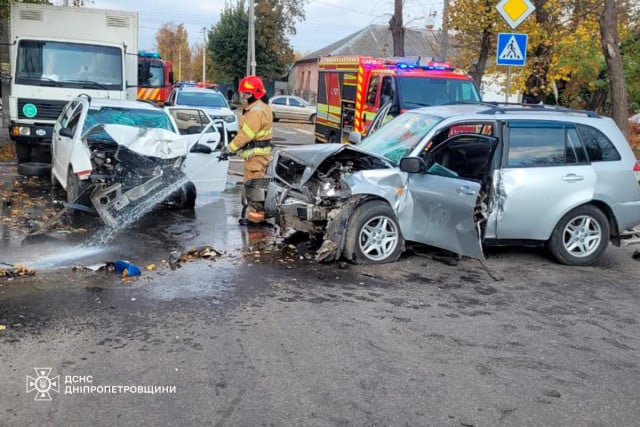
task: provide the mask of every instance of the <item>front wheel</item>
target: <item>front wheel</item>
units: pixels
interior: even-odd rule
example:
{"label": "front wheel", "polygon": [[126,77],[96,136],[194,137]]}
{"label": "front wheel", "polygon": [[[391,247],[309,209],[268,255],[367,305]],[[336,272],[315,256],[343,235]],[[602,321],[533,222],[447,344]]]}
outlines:
{"label": "front wheel", "polygon": [[385,202],[376,200],[364,203],[356,209],[349,220],[343,255],[357,264],[378,264],[394,262],[398,260],[403,250],[404,242],[395,214],[389,205]]}
{"label": "front wheel", "polygon": [[316,123],[316,114],[312,114],[310,117],[309,121],[313,124],[315,125]]}
{"label": "front wheel", "polygon": [[608,219],[602,211],[593,205],[585,205],[576,208],[566,214],[557,224],[548,242],[548,247],[552,255],[562,264],[578,266],[585,266],[594,264],[600,257],[608,245],[610,234],[610,229]]}

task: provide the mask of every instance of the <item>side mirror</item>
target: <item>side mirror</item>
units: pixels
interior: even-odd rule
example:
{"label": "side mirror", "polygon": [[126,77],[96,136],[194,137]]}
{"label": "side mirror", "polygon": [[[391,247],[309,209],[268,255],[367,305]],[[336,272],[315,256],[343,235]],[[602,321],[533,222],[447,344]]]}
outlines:
{"label": "side mirror", "polygon": [[354,131],[349,133],[349,139],[348,137],[349,142],[356,145],[360,143],[362,139],[362,136],[360,132],[359,132]]}
{"label": "side mirror", "polygon": [[190,152],[195,153],[207,154],[211,154],[212,150],[209,146],[203,144],[197,143],[191,148]]}
{"label": "side mirror", "polygon": [[400,170],[404,172],[411,173],[424,173],[426,167],[424,162],[421,158],[417,157],[406,157],[401,159],[400,164]]}
{"label": "side mirror", "polygon": [[174,82],[174,75],[173,71],[170,71],[169,74],[169,82],[172,86]]}
{"label": "side mirror", "polygon": [[69,128],[65,127],[66,128],[61,128],[59,132],[61,136],[64,136],[69,138],[73,138],[74,134],[73,130]]}

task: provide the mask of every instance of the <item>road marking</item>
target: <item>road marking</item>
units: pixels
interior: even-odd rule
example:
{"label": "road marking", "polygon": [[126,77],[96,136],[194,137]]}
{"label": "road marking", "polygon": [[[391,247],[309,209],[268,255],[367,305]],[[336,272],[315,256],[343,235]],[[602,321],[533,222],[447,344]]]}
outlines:
{"label": "road marking", "polygon": [[309,135],[313,135],[315,134],[314,131],[306,130],[303,129],[299,129],[299,132]]}

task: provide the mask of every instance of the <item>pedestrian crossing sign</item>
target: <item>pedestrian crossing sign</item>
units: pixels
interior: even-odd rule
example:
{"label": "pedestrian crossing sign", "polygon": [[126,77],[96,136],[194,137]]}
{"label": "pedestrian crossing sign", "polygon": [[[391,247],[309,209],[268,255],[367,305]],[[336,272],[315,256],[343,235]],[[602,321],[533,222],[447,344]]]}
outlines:
{"label": "pedestrian crossing sign", "polygon": [[498,33],[497,56],[496,64],[499,65],[520,66],[524,66],[526,59],[526,53],[528,37],[528,34],[506,33]]}

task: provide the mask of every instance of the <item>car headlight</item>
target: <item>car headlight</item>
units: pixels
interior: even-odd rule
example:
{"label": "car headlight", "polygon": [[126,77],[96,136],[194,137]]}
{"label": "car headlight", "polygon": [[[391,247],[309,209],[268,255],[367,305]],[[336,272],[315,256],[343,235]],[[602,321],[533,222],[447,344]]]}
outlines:
{"label": "car headlight", "polygon": [[236,121],[236,115],[234,114],[230,115],[225,116],[224,120],[229,123],[232,123]]}

